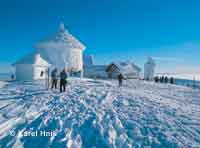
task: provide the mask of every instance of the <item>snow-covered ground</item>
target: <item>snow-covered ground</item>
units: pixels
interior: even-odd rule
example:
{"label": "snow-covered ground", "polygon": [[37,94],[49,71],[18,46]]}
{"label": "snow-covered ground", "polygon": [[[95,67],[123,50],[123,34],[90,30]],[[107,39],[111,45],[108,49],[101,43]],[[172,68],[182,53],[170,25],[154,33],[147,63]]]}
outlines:
{"label": "snow-covered ground", "polygon": [[3,81],[0,81],[0,88],[4,87],[7,83]]}
{"label": "snow-covered ground", "polygon": [[122,148],[131,147],[140,148],[144,147],[149,148],[177,148],[175,147],[186,148],[192,147],[196,148],[200,147],[200,91],[185,87],[162,84],[156,84],[152,82],[147,82],[132,80],[127,81],[124,87],[118,89],[116,81],[95,81],[88,79],[78,80],[80,79],[71,79],[66,92],[61,94],[57,91],[50,91],[45,90],[43,85],[27,83],[11,83],[0,89],[0,147],[29,147],[33,148],[40,147],[72,147],[76,148],[81,147],[87,148],[94,147],[124,147]]}

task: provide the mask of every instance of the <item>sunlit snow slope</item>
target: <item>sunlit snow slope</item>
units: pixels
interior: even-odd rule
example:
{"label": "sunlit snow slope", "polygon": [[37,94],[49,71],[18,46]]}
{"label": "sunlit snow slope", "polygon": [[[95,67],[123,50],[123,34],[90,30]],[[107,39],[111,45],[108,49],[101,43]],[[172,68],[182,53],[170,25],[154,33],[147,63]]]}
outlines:
{"label": "sunlit snow slope", "polygon": [[[148,146],[154,148],[162,147],[163,148],[174,148],[178,147],[183,148],[196,147],[200,147],[200,91],[185,87],[160,84],[156,84],[149,82],[130,80],[126,82],[125,86],[118,88],[116,81],[95,81],[87,79],[80,80],[78,79],[71,79],[66,92],[61,94],[57,91],[47,91],[43,89],[43,85],[27,83],[26,84],[16,83],[9,84],[0,89],[0,147],[29,147],[34,148],[38,147],[42,148],[49,147],[72,147],[76,148],[81,147],[88,148],[93,147],[97,147],[101,148],[105,147],[131,147],[140,148]],[[42,136],[23,136],[19,134],[25,131],[53,131],[55,135],[46,137]]]}

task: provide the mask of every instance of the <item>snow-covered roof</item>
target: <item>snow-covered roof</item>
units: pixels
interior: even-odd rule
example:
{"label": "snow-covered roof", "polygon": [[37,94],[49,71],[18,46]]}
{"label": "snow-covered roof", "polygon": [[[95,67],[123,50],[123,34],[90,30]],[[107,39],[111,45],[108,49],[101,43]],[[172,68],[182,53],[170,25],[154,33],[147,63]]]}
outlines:
{"label": "snow-covered roof", "polygon": [[61,23],[60,26],[59,30],[57,34],[50,38],[48,38],[42,41],[36,45],[36,48],[40,48],[38,49],[57,47],[57,48],[59,47],[64,48],[77,49],[84,50],[86,47],[77,39],[71,34],[69,32],[65,27],[63,23]]}
{"label": "snow-covered roof", "polygon": [[113,62],[109,65],[115,65],[121,73],[125,73],[123,74],[130,73],[139,72],[142,70],[140,68],[133,63],[128,61],[126,62]]}
{"label": "snow-covered roof", "polygon": [[12,65],[14,66],[20,64],[27,64],[41,66],[48,66],[52,65],[49,63],[40,56],[40,54],[32,53],[28,55],[27,55],[13,64]]}

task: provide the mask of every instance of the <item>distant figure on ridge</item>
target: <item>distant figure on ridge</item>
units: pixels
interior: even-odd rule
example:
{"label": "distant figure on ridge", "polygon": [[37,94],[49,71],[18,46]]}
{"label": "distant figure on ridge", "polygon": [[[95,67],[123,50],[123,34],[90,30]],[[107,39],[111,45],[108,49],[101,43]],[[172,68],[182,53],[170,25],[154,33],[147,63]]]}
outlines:
{"label": "distant figure on ridge", "polygon": [[121,87],[122,86],[123,76],[124,75],[120,74],[118,76],[119,87]]}
{"label": "distant figure on ridge", "polygon": [[165,76],[164,81],[166,83],[168,83],[168,78],[169,77]]}
{"label": "distant figure on ridge", "polygon": [[57,88],[58,74],[56,67],[51,73],[52,84],[51,89],[55,88],[56,90]]}
{"label": "distant figure on ridge", "polygon": [[172,76],[170,79],[170,84],[174,84],[174,78]]}
{"label": "distant figure on ridge", "polygon": [[158,76],[157,75],[154,79],[157,84],[159,81],[160,81]]}
{"label": "distant figure on ridge", "polygon": [[66,88],[67,80],[66,81],[67,77],[67,74],[64,68],[63,70],[60,74],[60,92],[65,92]]}
{"label": "distant figure on ridge", "polygon": [[13,81],[15,77],[13,73],[11,76],[11,80]]}
{"label": "distant figure on ridge", "polygon": [[160,82],[163,83],[164,81],[164,76],[161,76],[160,78]]}

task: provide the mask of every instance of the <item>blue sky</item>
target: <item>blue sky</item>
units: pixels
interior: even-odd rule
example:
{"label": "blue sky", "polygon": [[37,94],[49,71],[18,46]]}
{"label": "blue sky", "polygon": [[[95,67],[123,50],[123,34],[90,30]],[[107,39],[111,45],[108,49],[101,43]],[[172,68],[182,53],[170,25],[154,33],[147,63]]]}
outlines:
{"label": "blue sky", "polygon": [[117,60],[131,60],[142,67],[148,56],[155,57],[157,64],[157,72],[188,73],[200,73],[200,8],[199,10],[200,1],[194,0],[143,0],[56,0],[8,0],[6,1],[0,1],[0,67],[0,71],[5,71],[5,67],[33,50],[33,45],[42,39],[51,35],[57,31],[60,21],[63,21],[71,33],[75,36],[87,46],[85,53],[94,54],[96,64],[102,64]]}

